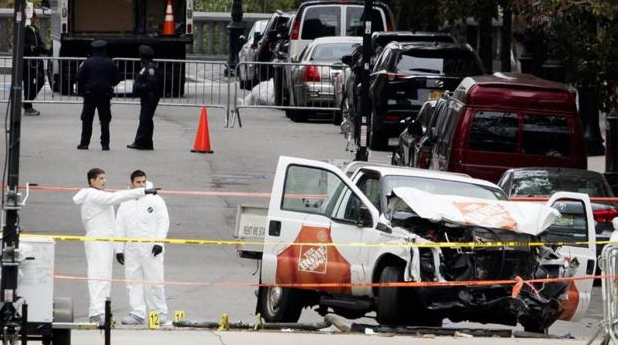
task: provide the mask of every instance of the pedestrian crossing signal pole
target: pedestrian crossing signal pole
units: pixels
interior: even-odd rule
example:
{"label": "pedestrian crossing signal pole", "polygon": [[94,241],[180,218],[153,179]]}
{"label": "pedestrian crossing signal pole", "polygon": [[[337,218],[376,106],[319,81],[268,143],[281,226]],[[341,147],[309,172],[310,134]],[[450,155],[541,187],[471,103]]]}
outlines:
{"label": "pedestrian crossing signal pole", "polygon": [[9,178],[1,183],[7,188],[3,191],[2,210],[5,214],[2,232],[2,247],[0,289],[0,323],[3,330],[2,337],[3,344],[16,344],[20,330],[21,318],[16,309],[16,303],[18,298],[16,294],[18,271],[17,255],[19,246],[19,219],[18,212],[20,208],[20,194],[18,193],[21,117],[22,91],[22,74],[25,27],[25,10],[26,4],[25,0],[14,0],[14,22],[13,45],[12,78],[10,96],[10,117],[8,151],[6,158],[8,162],[8,170],[2,174]]}
{"label": "pedestrian crossing signal pole", "polygon": [[360,97],[361,103],[360,111],[356,115],[357,141],[358,146],[355,159],[357,161],[368,161],[367,141],[368,135],[368,122],[372,120],[370,115],[371,113],[370,107],[371,107],[369,96],[369,69],[370,65],[369,62],[373,53],[371,42],[372,23],[371,21],[373,5],[372,0],[365,0],[364,12],[362,17],[364,23],[362,56],[361,83]]}

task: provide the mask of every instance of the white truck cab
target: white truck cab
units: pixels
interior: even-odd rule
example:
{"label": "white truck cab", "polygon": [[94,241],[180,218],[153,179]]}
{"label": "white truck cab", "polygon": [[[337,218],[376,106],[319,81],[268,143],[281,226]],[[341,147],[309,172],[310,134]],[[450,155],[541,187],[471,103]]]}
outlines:
{"label": "white truck cab", "polygon": [[[497,185],[463,175],[406,168],[365,164],[345,171],[325,162],[280,156],[266,218],[258,221],[253,214],[253,223],[265,223],[260,282],[269,286],[259,288],[258,309],[268,322],[297,322],[304,307],[317,305],[320,313],[334,312],[348,318],[357,318],[376,310],[378,323],[387,324],[441,325],[442,318],[514,325],[519,322],[529,331],[544,332],[556,319],[574,320],[584,315],[590,300],[592,280],[539,284],[539,294],[525,285],[516,300],[510,297],[512,285],[501,285],[409,288],[376,286],[371,284],[398,282],[432,282],[558,278],[593,274],[596,264],[594,223],[588,195],[573,193],[555,193],[546,205],[527,203],[509,202]],[[430,243],[461,242],[473,243],[496,242],[520,243],[495,247],[423,247],[423,243]],[[496,216],[511,219],[515,225],[482,222],[478,219],[495,221]],[[520,244],[538,241],[553,242],[551,246],[530,246]],[[466,204],[465,212],[452,206]]]}

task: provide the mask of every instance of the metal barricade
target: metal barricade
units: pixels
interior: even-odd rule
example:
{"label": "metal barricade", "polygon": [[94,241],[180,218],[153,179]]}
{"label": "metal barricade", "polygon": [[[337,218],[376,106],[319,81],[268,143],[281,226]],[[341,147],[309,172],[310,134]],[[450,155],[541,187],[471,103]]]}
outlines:
{"label": "metal barricade", "polygon": [[324,112],[330,115],[335,122],[340,116],[340,103],[342,87],[345,83],[346,71],[341,63],[321,63],[317,62],[301,63],[273,62],[240,62],[236,67],[237,81],[234,85],[234,119],[238,118],[240,124],[239,110],[245,108],[265,108],[285,110],[288,117],[295,121],[303,121],[307,119],[308,114]]}
{"label": "metal barricade", "polygon": [[[78,96],[75,81],[75,76],[80,65],[86,58],[60,57],[24,57],[23,78],[24,82],[23,87],[23,102],[44,103],[81,103],[82,99]],[[0,95],[0,102],[9,102],[12,73],[12,57],[2,57],[0,60],[0,84],[2,85]],[[40,88],[37,94],[37,88]]]}
{"label": "metal barricade", "polygon": [[596,334],[589,340],[588,345],[592,344],[601,334],[602,336],[601,344],[607,345],[610,340],[614,345],[618,345],[618,245],[606,245],[603,249],[598,261],[603,275],[602,281],[603,317],[600,326]]}
{"label": "metal barricade", "polygon": [[[226,115],[226,127],[229,120],[229,107],[231,99],[230,78],[227,74],[227,63],[196,60],[182,60],[154,59],[158,66],[162,97],[158,105],[165,106],[209,107],[223,109]],[[24,57],[24,65],[29,67],[24,67],[24,81],[31,81],[43,86],[39,92],[31,92],[28,98],[27,88],[36,89],[36,85],[32,87],[24,86],[24,103],[30,100],[34,103],[82,103],[82,97],[78,95],[79,86],[76,77],[79,66],[86,58],[56,57]],[[132,92],[134,77],[142,69],[140,60],[133,58],[117,58],[112,60],[117,64],[121,77],[121,81],[114,89],[114,97],[111,103],[120,104],[139,104],[139,99],[134,96]],[[0,57],[0,102],[8,102],[10,96],[12,61],[11,57]]]}

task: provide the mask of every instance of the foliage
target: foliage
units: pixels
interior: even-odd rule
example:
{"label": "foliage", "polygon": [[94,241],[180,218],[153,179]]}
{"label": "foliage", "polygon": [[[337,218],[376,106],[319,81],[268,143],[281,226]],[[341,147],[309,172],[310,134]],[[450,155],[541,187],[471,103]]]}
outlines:
{"label": "foliage", "polygon": [[545,39],[545,44],[559,57],[565,60],[567,82],[579,86],[591,86],[600,88],[600,103],[602,111],[618,110],[617,88],[618,84],[618,0],[513,0],[515,11],[524,16],[535,31]]}
{"label": "foliage", "polygon": [[[276,11],[278,9],[290,9],[297,8],[301,1],[299,0],[243,0],[242,3],[244,12],[248,13],[259,12],[268,13]],[[229,12],[231,9],[233,1],[231,0],[196,0],[195,5],[195,11],[218,12]]]}

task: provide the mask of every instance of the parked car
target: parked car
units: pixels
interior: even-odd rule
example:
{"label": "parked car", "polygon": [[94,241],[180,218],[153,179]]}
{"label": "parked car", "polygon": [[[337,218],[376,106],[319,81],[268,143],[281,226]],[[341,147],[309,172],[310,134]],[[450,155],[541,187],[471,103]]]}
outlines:
{"label": "parked car", "polygon": [[[250,61],[256,61],[255,54],[258,42],[262,37],[267,24],[269,20],[258,20],[253,25],[247,37],[243,36],[240,36],[239,40],[244,43],[239,53],[239,63],[242,63]],[[238,77],[241,89],[242,88],[246,90],[253,81],[255,77],[255,74],[253,66],[240,64]]]}
{"label": "parked car", "polygon": [[543,80],[530,75],[509,73],[497,73],[493,75],[466,78],[448,99],[446,122],[436,128],[437,134],[431,157],[431,169],[464,173],[474,177],[496,182],[508,168],[536,166],[565,167],[586,169],[587,163],[583,134],[576,106],[574,93],[563,84]]}
{"label": "parked car", "polygon": [[481,61],[475,51],[468,45],[462,45],[450,43],[434,42],[401,43],[393,42],[386,46],[382,53],[377,59],[370,80],[371,111],[368,129],[368,146],[374,150],[397,144],[397,137],[403,130],[400,121],[407,117],[416,115],[420,110],[421,106],[426,100],[440,98],[445,91],[453,91],[465,77],[485,74]]}
{"label": "parked car", "polygon": [[[587,194],[591,197],[600,197],[613,198],[614,194],[603,174],[588,170],[565,168],[538,167],[521,168],[509,169],[503,174],[498,183],[509,198],[516,197],[537,197],[548,196],[559,191],[575,192]],[[595,224],[597,241],[609,241],[613,231],[612,220],[618,216],[618,203],[611,201],[606,202],[595,201],[591,202]],[[597,256],[601,254],[604,245],[597,244]],[[566,218],[566,222],[573,221]]]}
{"label": "parked car", "polygon": [[[379,56],[385,46],[392,42],[406,43],[415,42],[429,42],[458,43],[456,39],[451,34],[439,32],[423,31],[383,31],[381,32],[373,32],[371,40],[374,59]],[[373,65],[374,61],[370,63]]]}
{"label": "parked car", "polygon": [[435,111],[438,100],[429,100],[424,103],[416,118],[410,117],[403,120],[406,127],[403,132],[399,135],[399,141],[397,146],[393,152],[391,163],[392,165],[407,166],[413,166],[414,151],[415,147],[419,145],[421,139],[426,132]]}
{"label": "parked car", "polygon": [[[288,52],[289,62],[299,61],[302,52],[310,42],[317,38],[332,36],[362,36],[363,23],[361,19],[364,3],[360,1],[347,1],[327,0],[325,1],[308,1],[301,4],[294,19],[290,32],[290,40]],[[371,20],[371,31],[394,31],[393,15],[387,5],[380,2],[373,2],[374,8]],[[286,89],[290,89],[291,83],[289,69],[285,69],[283,77]],[[294,105],[293,98],[290,98],[290,105]]]}
{"label": "parked car", "polygon": [[[344,67],[344,73],[340,74],[340,79],[336,85],[336,102],[340,105],[341,109],[342,118],[338,118],[334,123],[336,125],[340,124],[343,119],[350,122],[350,114],[354,114],[359,104],[358,100],[360,81],[357,76],[362,68],[362,47],[358,47],[350,57],[344,57],[344,61],[347,66]],[[406,43],[415,42],[438,42],[457,43],[454,37],[447,33],[431,32],[389,31],[381,31],[372,33],[372,54],[370,62],[370,69],[373,69],[376,60],[386,45],[392,42]]]}
{"label": "parked car", "polygon": [[[269,62],[273,60],[275,47],[278,39],[278,35],[286,30],[289,26],[288,24],[294,16],[294,12],[277,10],[271,17],[267,23],[261,35],[258,35],[257,43],[249,47],[250,52],[246,53],[244,62]],[[259,64],[255,65],[249,64],[245,66],[246,71],[242,72],[243,69],[241,64],[239,80],[241,88],[249,90],[256,84],[262,81],[265,81],[273,77],[274,71],[272,66]]]}
{"label": "parked car", "polygon": [[[301,54],[299,62],[301,64],[292,67],[291,74],[292,95],[294,98],[294,104],[301,107],[323,108],[324,111],[335,106],[334,87],[334,77],[331,65],[337,63],[341,63],[342,56],[349,55],[352,51],[354,47],[362,42],[362,37],[323,37],[315,40],[306,47],[305,51]],[[303,121],[307,119],[308,112],[316,112],[316,110],[291,109],[287,111],[293,121]]]}

